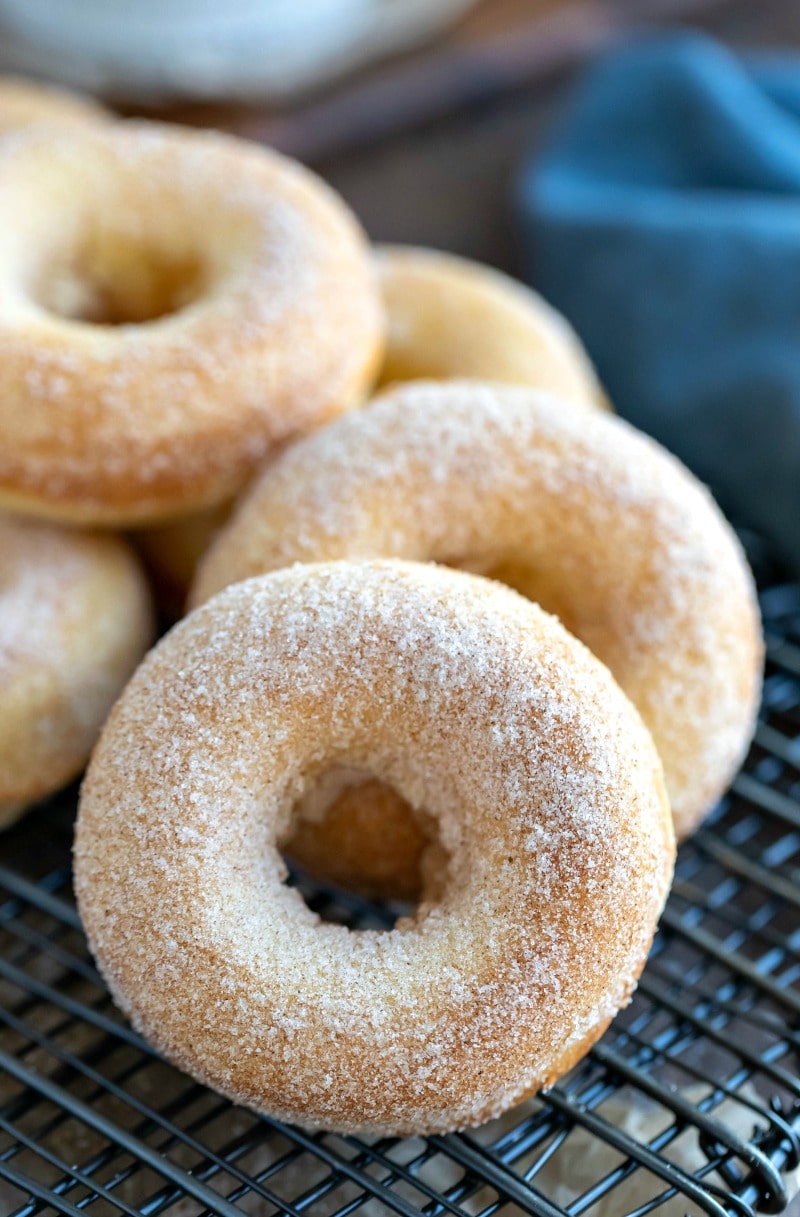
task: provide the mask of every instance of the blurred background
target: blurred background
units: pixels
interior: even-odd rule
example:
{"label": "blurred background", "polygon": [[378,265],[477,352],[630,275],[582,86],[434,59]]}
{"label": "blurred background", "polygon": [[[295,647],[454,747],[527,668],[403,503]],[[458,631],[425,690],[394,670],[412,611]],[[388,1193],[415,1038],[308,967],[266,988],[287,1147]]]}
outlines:
{"label": "blurred background", "polygon": [[707,31],[736,47],[795,44],[800,38],[800,11],[793,0],[304,0],[230,0],[224,5],[201,0],[0,0],[0,67],[84,87],[122,105],[126,111],[215,126],[269,143],[313,165],[346,197],[375,239],[437,245],[521,274],[519,240],[510,219],[509,187],[523,157],[536,149],[576,72],[590,57],[639,31],[690,26]]}

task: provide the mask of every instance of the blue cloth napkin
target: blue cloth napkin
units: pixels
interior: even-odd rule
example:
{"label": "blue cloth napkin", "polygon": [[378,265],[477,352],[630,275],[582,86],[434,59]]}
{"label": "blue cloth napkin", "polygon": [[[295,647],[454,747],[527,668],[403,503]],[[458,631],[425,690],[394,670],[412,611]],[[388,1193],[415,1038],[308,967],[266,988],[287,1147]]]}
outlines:
{"label": "blue cloth napkin", "polygon": [[701,35],[689,34],[634,43],[600,61],[587,73],[548,148],[522,172],[518,197],[533,284],[570,318],[588,347],[618,412],[674,450],[715,491],[728,513],[768,534],[785,557],[800,569],[800,57],[758,56],[743,62]]}

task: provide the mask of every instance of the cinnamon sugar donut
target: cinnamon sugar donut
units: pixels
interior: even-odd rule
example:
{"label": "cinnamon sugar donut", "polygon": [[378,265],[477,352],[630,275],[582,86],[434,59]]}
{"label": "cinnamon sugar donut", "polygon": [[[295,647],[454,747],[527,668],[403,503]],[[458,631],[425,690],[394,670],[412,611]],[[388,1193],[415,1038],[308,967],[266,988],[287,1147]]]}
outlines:
{"label": "cinnamon sugar donut", "polygon": [[0,514],[0,828],[12,823],[26,807],[63,786],[80,772],[95,742],[108,711],[152,639],[153,623],[147,585],[132,553],[120,539],[60,530],[44,524]]}
{"label": "cinnamon sugar donut", "polygon": [[294,562],[385,556],[438,561],[490,573],[514,585],[553,612],[607,664],[650,728],[660,753],[679,837],[692,831],[732,779],[751,736],[759,697],[762,648],[754,585],[735,536],[706,491],[672,456],[622,421],[601,412],[565,410],[559,400],[524,389],[473,382],[415,383],[388,391],[365,410],[292,447],[262,475],[201,563],[192,599],[197,604],[230,582]]}
{"label": "cinnamon sugar donut", "polygon": [[608,402],[582,344],[565,318],[532,290],[493,268],[450,254],[417,247],[385,246],[376,250],[378,272],[388,320],[387,345],[379,383],[422,379],[474,378],[519,384],[557,393],[571,402],[608,408]]}
{"label": "cinnamon sugar donut", "polygon": [[[566,409],[577,405],[610,408],[583,346],[565,319],[532,290],[495,270],[463,258],[422,248],[386,246],[376,249],[376,265],[387,318],[386,349],[378,383],[430,378],[479,377],[562,393]],[[179,616],[189,590],[195,567],[233,506],[229,505],[141,532],[136,542],[154,574],[169,614]]]}
{"label": "cinnamon sugar donut", "polygon": [[371,256],[359,227],[343,203],[314,175],[275,153],[228,137],[140,123],[118,123],[53,135],[35,130],[0,144],[0,253],[4,270],[0,286],[0,503],[43,516],[108,525],[153,521],[219,503],[243,486],[272,446],[355,405],[366,392],[381,357],[382,316]]}
{"label": "cinnamon sugar donut", "polygon": [[[120,1007],[161,1052],[200,1081],[260,1112],[307,1127],[392,1135],[441,1132],[482,1122],[555,1079],[586,1051],[635,988],[669,884],[675,846],[659,761],[647,730],[606,669],[552,618],[509,589],[463,572],[406,563],[331,564],[288,569],[232,587],[177,625],[142,664],[109,718],[83,784],[75,848],[79,908],[96,959]],[[436,817],[450,860],[442,893],[389,932],[357,931],[319,920],[286,878],[278,848],[295,804],[331,766],[353,764],[382,778]]]}
{"label": "cinnamon sugar donut", "polygon": [[24,78],[0,75],[0,136],[31,126],[44,125],[61,128],[106,122],[111,118],[108,112],[98,103],[87,97],[69,90],[43,85]]}

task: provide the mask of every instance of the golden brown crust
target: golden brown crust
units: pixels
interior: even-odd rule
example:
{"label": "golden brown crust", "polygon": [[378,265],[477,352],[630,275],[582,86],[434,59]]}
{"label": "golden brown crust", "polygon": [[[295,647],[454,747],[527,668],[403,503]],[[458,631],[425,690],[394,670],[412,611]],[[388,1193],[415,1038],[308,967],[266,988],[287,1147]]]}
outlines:
{"label": "golden brown crust", "polygon": [[[586,1048],[631,995],[672,876],[674,838],[659,759],[640,718],[603,666],[550,616],[500,584],[430,565],[407,563],[334,564],[298,566],[232,587],[180,623],[146,659],[111,714],[83,784],[76,840],[76,888],[82,917],[96,958],[120,1007],[162,1052],[192,1075],[245,1105],[304,1126],[387,1134],[438,1132],[482,1122],[554,1078]],[[340,763],[379,776],[436,817],[450,861],[443,893],[386,934],[319,922],[284,880],[278,844],[296,802],[305,798],[322,775]]]}
{"label": "golden brown crust", "polygon": [[153,623],[149,594],[144,577],[127,545],[114,538],[64,531],[45,525],[0,514],[0,828],[10,824],[28,806],[61,787],[81,771],[96,740],[105,716],[152,639]]}
{"label": "golden brown crust", "polygon": [[584,348],[567,321],[536,292],[496,270],[464,258],[434,250],[408,246],[382,246],[375,252],[388,321],[387,343],[380,384],[421,379],[473,378],[522,385],[557,393],[570,402],[609,409],[609,404]]}
{"label": "golden brown crust", "polygon": [[312,174],[272,152],[227,137],[139,123],[117,123],[51,137],[36,130],[0,145],[0,252],[7,254],[0,312],[0,502],[11,508],[68,521],[113,524],[153,521],[219,503],[240,489],[273,446],[359,403],[377,370],[382,346],[382,314],[369,250],[357,224],[342,202]]}
{"label": "golden brown crust", "polygon": [[762,643],[754,585],[737,540],[706,491],[672,456],[622,421],[599,412],[563,409],[560,400],[511,386],[452,381],[407,384],[386,392],[365,410],[292,447],[257,481],[200,565],[192,598],[197,604],[230,582],[297,561],[384,557],[444,562],[507,579],[553,612],[609,666],[650,727],[662,758],[679,837],[691,832],[730,782],[751,738],[760,691]]}
{"label": "golden brown crust", "polygon": [[68,127],[105,123],[111,120],[110,114],[98,103],[87,96],[68,90],[45,85],[24,78],[4,75],[0,77],[0,137],[28,127],[45,125],[62,129]]}

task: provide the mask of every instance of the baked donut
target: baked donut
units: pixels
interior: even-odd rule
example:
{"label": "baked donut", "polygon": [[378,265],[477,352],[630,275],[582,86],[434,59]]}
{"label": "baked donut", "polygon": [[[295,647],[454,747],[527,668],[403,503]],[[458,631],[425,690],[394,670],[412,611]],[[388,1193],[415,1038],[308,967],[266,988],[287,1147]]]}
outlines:
{"label": "baked donut", "polygon": [[198,604],[227,584],[292,562],[385,556],[436,561],[478,570],[510,583],[554,613],[607,664],[650,728],[661,756],[679,838],[692,831],[727,786],[750,740],[759,698],[762,646],[754,585],[737,540],[708,493],[672,455],[622,421],[597,411],[564,410],[561,400],[524,389],[475,382],[415,383],[391,389],[365,410],[292,447],[263,473],[200,565],[192,600]]}
{"label": "baked donut", "polygon": [[141,123],[116,123],[53,135],[35,130],[0,145],[0,254],[4,269],[0,291],[0,504],[61,520],[111,525],[153,521],[219,503],[242,487],[275,443],[308,430],[360,401],[380,363],[383,320],[372,261],[364,236],[344,204],[314,175],[277,154],[229,137]]}
{"label": "baked donut", "polygon": [[0,514],[0,828],[11,824],[26,807],[65,785],[82,770],[108,711],[152,639],[153,621],[146,581],[129,547],[119,539],[56,529],[49,525]]}
{"label": "baked donut", "polygon": [[108,122],[111,116],[102,106],[86,96],[67,90],[43,85],[27,79],[11,76],[0,76],[0,136],[28,127],[40,125],[56,126],[61,128]]}
{"label": "baked donut", "polygon": [[388,321],[387,342],[379,383],[425,379],[473,378],[520,384],[557,393],[572,402],[609,408],[607,400],[583,346],[566,319],[534,291],[493,268],[450,254],[417,247],[386,246],[376,249],[377,266]]}
{"label": "baked donut", "polygon": [[228,519],[233,509],[233,502],[229,500],[224,503],[178,519],[134,531],[130,535],[130,539],[148,571],[158,607],[168,620],[175,621],[183,615],[189,590],[197,565],[218,531]]}
{"label": "baked donut", "polygon": [[[423,378],[475,377],[519,383],[564,394],[565,404],[610,408],[588,357],[568,323],[537,294],[498,271],[453,255],[415,247],[386,246],[376,249],[376,262],[387,320],[387,337],[380,384]],[[233,507],[229,505],[142,531],[135,541],[154,577],[161,601],[170,616],[179,616],[188,594],[195,567]]]}
{"label": "baked donut", "polygon": [[[305,1127],[391,1135],[441,1132],[482,1122],[555,1079],[586,1051],[630,995],[644,962],[671,877],[674,841],[659,759],[637,713],[604,667],[551,617],[503,585],[433,565],[390,563],[300,565],[228,589],[175,627],[139,668],[108,720],[82,788],[75,851],[78,904],[94,955],[121,1009],[158,1050],[194,1077],[242,1104]],[[450,860],[441,894],[389,932],[359,931],[319,920],[286,878],[278,848],[296,802],[329,769],[350,764],[377,775],[436,818]]]}

